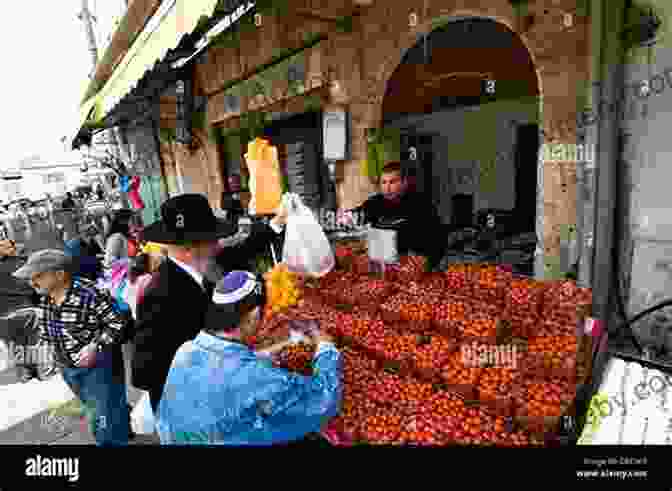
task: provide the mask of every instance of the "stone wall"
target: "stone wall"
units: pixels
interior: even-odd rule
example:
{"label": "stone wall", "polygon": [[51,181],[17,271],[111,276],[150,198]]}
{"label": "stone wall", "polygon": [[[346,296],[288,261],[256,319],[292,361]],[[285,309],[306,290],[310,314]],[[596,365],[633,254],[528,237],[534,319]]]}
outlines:
{"label": "stone wall", "polygon": [[209,200],[212,207],[219,207],[223,190],[223,179],[220,169],[220,157],[217,145],[208,140],[206,133],[201,130],[194,130],[195,144],[191,147],[177,143],[173,143],[173,152],[176,164],[179,169],[176,174],[181,175],[184,193],[203,193]]}
{"label": "stone wall", "polygon": [[[307,33],[329,33],[317,62],[312,57],[310,63],[324,73],[329,72],[338,83],[331,86],[331,103],[347,105],[351,115],[351,160],[339,163],[337,170],[337,194],[340,206],[349,208],[363,202],[375,189],[369,179],[361,175],[362,162],[367,156],[367,129],[381,127],[382,107],[387,82],[407,51],[424,35],[440,25],[466,17],[485,17],[501,23],[519,34],[535,65],[539,82],[541,120],[545,143],[576,143],[577,90],[585,85],[588,63],[587,18],[577,6],[577,0],[540,0],[531,4],[524,13],[516,12],[507,0],[429,0],[425,2],[403,4],[395,0],[378,0],[353,21],[353,33],[338,32],[334,22],[293,15],[277,19],[265,18],[258,32],[248,32],[241,36],[238,45],[213,49],[195,71],[200,93],[211,95],[207,112],[217,111],[210,105],[222,105],[220,87],[226,82],[252,72],[260,64],[269,61],[282,47],[298,47]],[[553,164],[540,161],[539,174],[538,235],[542,243],[544,263],[540,263],[538,275],[558,276],[562,232],[576,223],[576,163]],[[217,146],[207,141],[195,152],[176,147],[176,159],[189,189],[206,194],[213,204],[218,203],[221,186]],[[565,24],[566,13],[572,14],[571,25]],[[248,105],[243,101],[242,112]]]}

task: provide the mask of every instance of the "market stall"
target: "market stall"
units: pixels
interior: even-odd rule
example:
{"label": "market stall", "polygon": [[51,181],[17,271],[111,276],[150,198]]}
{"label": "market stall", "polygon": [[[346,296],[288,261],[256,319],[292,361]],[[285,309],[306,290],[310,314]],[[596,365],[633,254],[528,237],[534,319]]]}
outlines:
{"label": "market stall", "polygon": [[[340,415],[330,422],[323,435],[338,446],[356,443],[379,444],[449,445],[458,444],[518,446],[550,444],[564,417],[570,413],[577,385],[585,381],[590,370],[591,339],[582,334],[583,319],[589,314],[592,293],[568,281],[543,282],[518,277],[498,267],[483,265],[451,265],[446,272],[426,273],[423,257],[401,256],[398,265],[388,265],[383,273],[372,267],[362,242],[333,246],[339,266],[320,278],[302,279],[280,263],[268,274],[269,306],[257,336],[249,342],[257,349],[287,337],[290,331],[311,322],[337,339],[344,358],[344,397]],[[299,343],[286,347],[274,361],[286,369],[310,374],[312,355],[310,346]]]}
{"label": "market stall", "polygon": [[[257,261],[258,272],[266,272],[269,306],[257,336],[248,342],[257,350],[288,339],[302,329],[319,328],[335,338],[344,356],[344,396],[341,412],[322,433],[336,445],[357,443],[437,445],[464,444],[515,446],[549,443],[573,408],[577,388],[589,375],[593,339],[584,335],[583,325],[592,304],[591,292],[568,281],[543,282],[515,275],[501,266],[478,264],[451,264],[443,271],[432,272],[424,257],[397,254],[397,225],[358,228],[329,234],[329,242],[318,219],[297,194],[283,194],[276,148],[261,138],[250,142],[245,157],[250,173],[250,216],[272,213],[282,201],[290,212],[282,251]],[[305,374],[311,373],[312,345],[295,341],[290,343],[274,357],[276,365]]]}

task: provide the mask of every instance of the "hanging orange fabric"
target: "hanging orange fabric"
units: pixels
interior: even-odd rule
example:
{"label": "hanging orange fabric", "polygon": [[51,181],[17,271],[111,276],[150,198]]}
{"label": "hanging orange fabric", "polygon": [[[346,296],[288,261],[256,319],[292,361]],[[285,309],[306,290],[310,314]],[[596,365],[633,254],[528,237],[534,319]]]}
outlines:
{"label": "hanging orange fabric", "polygon": [[249,186],[251,195],[250,210],[255,214],[272,214],[280,205],[282,197],[282,181],[277,148],[271,145],[267,140],[257,138],[248,144],[248,152],[244,155],[250,176]]}

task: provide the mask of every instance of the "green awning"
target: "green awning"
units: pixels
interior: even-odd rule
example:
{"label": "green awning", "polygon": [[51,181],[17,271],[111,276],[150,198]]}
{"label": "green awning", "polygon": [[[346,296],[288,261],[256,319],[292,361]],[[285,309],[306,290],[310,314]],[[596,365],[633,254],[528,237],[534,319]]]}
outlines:
{"label": "green awning", "polygon": [[88,113],[86,105],[92,100],[94,110],[90,117],[84,121],[90,125],[95,125],[101,122],[120,101],[133,90],[146,73],[154,68],[157,63],[163,59],[170,50],[177,47],[184,35],[190,34],[197,26],[199,21],[204,17],[211,18],[219,0],[164,0],[164,4],[160,7],[119,64],[110,78],[99,92],[82,106],[82,111]]}

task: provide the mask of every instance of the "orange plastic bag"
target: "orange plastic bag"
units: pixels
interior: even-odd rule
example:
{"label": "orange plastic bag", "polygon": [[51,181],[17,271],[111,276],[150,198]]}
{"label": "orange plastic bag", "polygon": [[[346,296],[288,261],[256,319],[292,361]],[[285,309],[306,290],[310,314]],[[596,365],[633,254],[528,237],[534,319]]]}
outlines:
{"label": "orange plastic bag", "polygon": [[268,141],[260,138],[256,138],[248,144],[248,152],[244,155],[250,176],[249,184],[251,199],[249,207],[251,214],[272,214],[280,205],[282,197],[282,181],[277,148],[270,145]]}

